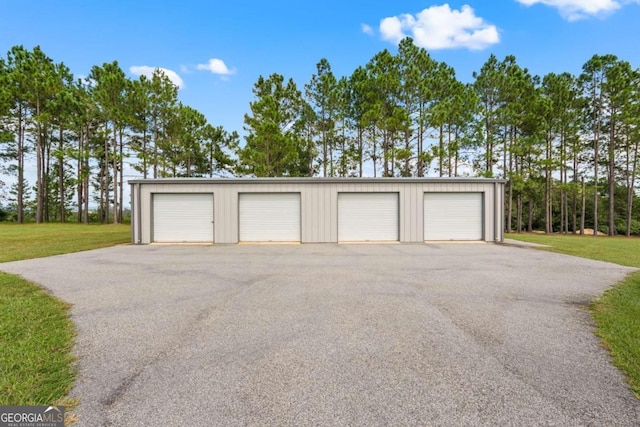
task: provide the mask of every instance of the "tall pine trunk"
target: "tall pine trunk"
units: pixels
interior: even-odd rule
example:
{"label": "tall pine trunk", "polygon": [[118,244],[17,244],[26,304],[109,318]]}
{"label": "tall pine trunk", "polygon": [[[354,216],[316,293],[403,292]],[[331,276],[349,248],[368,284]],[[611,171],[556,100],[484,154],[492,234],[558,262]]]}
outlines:
{"label": "tall pine trunk", "polygon": [[576,234],[578,226],[577,225],[577,199],[578,177],[578,157],[574,149],[573,170],[573,177],[572,200],[572,233]]}
{"label": "tall pine trunk", "polygon": [[439,131],[439,143],[438,147],[439,169],[439,177],[443,177],[443,167],[444,161],[443,163],[444,149],[444,141],[443,126],[444,125],[440,124],[438,129]]}
{"label": "tall pine trunk", "polygon": [[18,107],[18,115],[17,132],[18,130],[17,141],[18,178],[17,187],[17,220],[18,224],[22,224],[24,221],[24,162],[25,158],[24,151],[25,131],[23,110],[21,104]]}
{"label": "tall pine trunk", "polygon": [[102,216],[103,214],[102,223],[109,223],[110,208],[109,193],[109,180],[110,182],[109,173],[109,150],[110,152],[109,140],[110,138],[109,133],[108,121],[105,125],[104,152],[104,158],[102,168],[102,195],[104,204],[102,210]]}
{"label": "tall pine trunk", "polygon": [[359,165],[359,177],[363,177],[363,163],[364,159],[363,144],[363,135],[364,131],[362,127],[358,125],[358,153],[359,159],[358,157]]}
{"label": "tall pine trunk", "polygon": [[[82,222],[85,224],[89,224],[89,195],[90,179],[90,175],[89,156],[85,154],[84,163],[84,171],[85,171],[83,180],[84,186],[83,192],[84,196],[84,205]],[[89,142],[89,133],[87,133],[86,141]]]}
{"label": "tall pine trunk", "polygon": [[121,222],[122,221],[123,215],[123,200],[124,192],[123,188],[124,168],[124,147],[123,136],[124,130],[121,128],[119,131],[119,154],[118,158],[119,166],[119,202],[118,216]]}
{"label": "tall pine trunk", "polygon": [[36,171],[36,223],[43,223],[44,194],[43,171],[44,173],[43,160],[43,147],[42,132],[40,120],[40,101],[39,97],[36,97],[36,164],[37,162]]}
{"label": "tall pine trunk", "polygon": [[154,117],[153,138],[154,138],[153,157],[153,177],[154,179],[158,177],[158,130],[159,132],[158,128],[157,117]]}
{"label": "tall pine trunk", "polygon": [[582,180],[582,190],[581,195],[582,207],[581,212],[580,231],[580,235],[584,235],[585,233],[585,227],[586,205],[586,192],[585,179],[583,175]]}
{"label": "tall pine trunk", "polygon": [[[509,167],[508,172],[508,176],[504,176],[509,180],[509,198],[508,203],[507,226],[507,232],[510,233],[512,232],[512,224],[513,202],[513,156],[511,148],[514,146],[513,139],[515,138],[514,134],[515,132],[512,126],[510,133],[510,138],[508,162]],[[506,152],[507,148],[505,144],[504,163],[505,172],[507,169],[507,156]]]}
{"label": "tall pine trunk", "polygon": [[513,203],[513,182],[511,178],[509,181],[509,197],[508,201],[507,218],[507,233],[511,233],[513,229],[512,230],[512,225]]}
{"label": "tall pine trunk", "polygon": [[598,187],[598,178],[599,148],[600,130],[601,122],[600,124],[602,95],[600,95],[598,106],[594,111],[594,117],[596,121],[596,127],[594,135],[594,201],[593,214],[594,218],[593,223],[593,235],[596,236],[598,235]]}
{"label": "tall pine trunk", "polygon": [[612,108],[608,149],[608,164],[609,198],[609,224],[608,235],[613,237],[616,233],[615,218],[615,146],[616,132],[615,109]]}
{"label": "tall pine trunk", "polygon": [[447,136],[447,149],[448,171],[448,176],[452,178],[452,172],[453,168],[452,161],[453,163],[452,142],[451,137],[452,133],[451,128],[451,123],[448,123]]}
{"label": "tall pine trunk", "polygon": [[48,129],[45,127],[47,131],[43,138],[44,143],[45,141],[43,158],[44,160],[44,172],[43,176],[44,188],[44,221],[49,223],[50,219],[50,186],[51,166],[50,162],[51,158],[51,135],[49,135]]}
{"label": "tall pine trunk", "polygon": [[633,208],[633,202],[635,195],[635,189],[634,185],[636,180],[639,152],[640,141],[637,138],[633,148],[633,160],[630,172],[629,169],[629,159],[631,154],[627,152],[627,201],[626,224],[626,236],[631,236],[631,231]]}
{"label": "tall pine trunk", "polygon": [[[410,142],[411,137],[409,129],[405,129],[405,148],[406,152],[410,152],[411,145]],[[408,177],[411,175],[410,170],[410,159],[411,158],[407,157],[405,158],[403,175],[404,177]]]}
{"label": "tall pine trunk", "polygon": [[560,233],[564,234],[568,231],[567,221],[567,211],[568,207],[565,187],[566,181],[565,147],[564,132],[562,128],[560,138]]}
{"label": "tall pine trunk", "polygon": [[517,222],[516,220],[517,233],[521,233],[522,232],[523,206],[523,200],[522,195],[520,192],[517,197]]}
{"label": "tall pine trunk", "polygon": [[388,135],[388,131],[384,128],[382,134],[383,138],[382,144],[383,154],[383,177],[388,177],[389,175],[389,166],[388,162],[389,158],[389,152],[388,150],[389,146]]}
{"label": "tall pine trunk", "polygon": [[63,223],[65,222],[65,196],[64,173],[64,149],[63,132],[63,128],[61,124],[59,127],[58,164],[58,177],[60,212],[60,222]]}
{"label": "tall pine trunk", "polygon": [[83,169],[84,171],[83,176],[84,190],[83,188],[84,200],[84,205],[82,222],[85,224],[89,224],[89,198],[90,176],[89,153],[88,149],[91,136],[91,128],[89,124],[87,124],[87,129],[85,137],[85,148],[82,154],[84,165]]}
{"label": "tall pine trunk", "polygon": [[119,210],[118,187],[119,180],[118,177],[118,149],[117,134],[116,123],[117,122],[113,121],[113,156],[112,160],[113,176],[113,224],[119,224]]}
{"label": "tall pine trunk", "polygon": [[78,152],[76,174],[76,178],[77,186],[76,184],[77,210],[77,222],[80,223],[82,222],[83,212],[83,188],[84,190],[83,181],[83,176],[84,156],[83,152],[84,148],[84,126],[81,125],[78,130]]}
{"label": "tall pine trunk", "polygon": [[550,162],[551,162],[552,150],[552,138],[551,131],[548,129],[546,139],[546,150],[545,157],[546,161],[545,166],[545,191],[544,195],[545,199],[545,233],[553,233],[553,226],[552,222],[553,218],[552,201],[552,174]]}
{"label": "tall pine trunk", "polygon": [[419,123],[418,127],[417,144],[417,176],[422,177],[424,176],[423,153],[423,143],[424,133],[423,122],[424,106],[422,102],[420,102],[419,109],[419,115],[418,119]]}
{"label": "tall pine trunk", "polygon": [[147,180],[148,172],[148,163],[147,142],[147,137],[146,133],[147,127],[146,121],[143,129],[142,148],[142,152],[143,174],[143,178]]}
{"label": "tall pine trunk", "polygon": [[372,154],[373,170],[373,174],[374,178],[377,177],[377,147],[375,131],[375,126],[373,126],[372,129]]}

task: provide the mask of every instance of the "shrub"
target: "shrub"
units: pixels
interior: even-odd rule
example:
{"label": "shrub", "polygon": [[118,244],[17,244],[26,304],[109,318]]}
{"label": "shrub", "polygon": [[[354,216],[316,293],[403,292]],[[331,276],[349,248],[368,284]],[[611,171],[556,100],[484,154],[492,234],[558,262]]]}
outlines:
{"label": "shrub", "polygon": [[[622,219],[618,219],[616,222],[616,230],[617,234],[621,235],[625,235],[626,233],[627,224],[626,220]],[[631,223],[631,235],[640,235],[640,221],[632,218]]]}

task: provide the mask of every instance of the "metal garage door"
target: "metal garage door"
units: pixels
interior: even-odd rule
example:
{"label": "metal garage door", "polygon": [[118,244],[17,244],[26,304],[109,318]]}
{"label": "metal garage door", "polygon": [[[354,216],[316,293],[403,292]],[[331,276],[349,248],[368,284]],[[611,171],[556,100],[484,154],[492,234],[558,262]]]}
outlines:
{"label": "metal garage door", "polygon": [[214,242],[214,203],[213,194],[192,193],[182,194],[162,194],[158,193],[153,195],[153,242]]}
{"label": "metal garage door", "polygon": [[338,193],[338,241],[344,242],[367,241],[395,241],[399,240],[398,214],[399,210],[398,193]]}
{"label": "metal garage door", "polygon": [[247,242],[300,242],[301,228],[300,193],[247,193],[239,195],[239,225],[240,233],[239,240]]}
{"label": "metal garage door", "polygon": [[453,240],[483,240],[483,193],[424,193],[424,241]]}

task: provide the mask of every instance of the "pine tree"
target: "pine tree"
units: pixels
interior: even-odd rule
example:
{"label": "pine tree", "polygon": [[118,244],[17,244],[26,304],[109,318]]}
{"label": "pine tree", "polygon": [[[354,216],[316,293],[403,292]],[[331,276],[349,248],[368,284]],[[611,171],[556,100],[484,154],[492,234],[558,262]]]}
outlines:
{"label": "pine tree", "polygon": [[310,148],[307,144],[302,132],[306,127],[304,111],[308,107],[292,78],[284,84],[284,77],[279,74],[272,74],[266,79],[260,76],[253,89],[255,100],[250,103],[251,113],[245,115],[246,144],[238,153],[241,163],[241,173],[246,173],[261,177],[300,176],[306,176],[310,175],[308,159]]}
{"label": "pine tree", "polygon": [[[119,212],[119,185],[123,185],[119,180],[118,171],[120,154],[119,150],[118,133],[124,125],[123,121],[125,100],[125,92],[127,83],[125,75],[116,60],[115,61],[111,63],[104,63],[101,67],[95,66],[91,69],[90,78],[96,83],[92,88],[92,95],[99,108],[101,116],[104,121],[105,136],[104,141],[104,149],[105,173],[109,173],[107,168],[112,167],[112,174],[111,179],[113,195],[113,224],[120,223]],[[104,179],[104,183],[109,181]],[[108,193],[106,187],[104,191]]]}
{"label": "pine tree", "polygon": [[336,146],[336,139],[335,126],[337,110],[337,81],[331,70],[331,66],[326,58],[322,58],[316,66],[317,70],[316,74],[312,75],[311,80],[305,87],[306,96],[315,113],[314,128],[319,135],[317,144],[321,157],[321,161],[323,176],[335,176],[333,153]]}

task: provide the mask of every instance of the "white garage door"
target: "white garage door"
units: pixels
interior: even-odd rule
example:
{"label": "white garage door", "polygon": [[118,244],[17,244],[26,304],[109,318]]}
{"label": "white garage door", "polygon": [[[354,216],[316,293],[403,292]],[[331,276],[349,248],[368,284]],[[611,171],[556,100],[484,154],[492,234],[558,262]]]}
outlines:
{"label": "white garage door", "polygon": [[247,242],[300,242],[301,228],[300,193],[247,193],[239,195],[239,223],[240,233],[239,240]]}
{"label": "white garage door", "polygon": [[371,241],[395,241],[399,240],[398,214],[399,210],[398,193],[338,193],[338,240],[342,242]]}
{"label": "white garage door", "polygon": [[424,193],[424,241],[450,240],[483,240],[483,234],[483,193]]}
{"label": "white garage door", "polygon": [[153,242],[214,242],[214,203],[213,194],[153,194]]}

